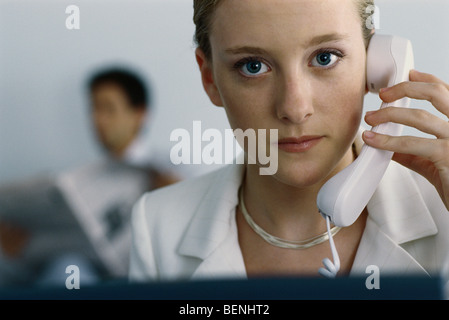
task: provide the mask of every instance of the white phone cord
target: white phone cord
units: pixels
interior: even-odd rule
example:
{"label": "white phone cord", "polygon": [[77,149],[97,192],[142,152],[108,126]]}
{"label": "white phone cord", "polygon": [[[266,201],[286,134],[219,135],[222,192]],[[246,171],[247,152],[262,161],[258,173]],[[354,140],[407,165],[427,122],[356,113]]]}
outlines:
{"label": "white phone cord", "polygon": [[325,268],[321,267],[318,271],[321,275],[326,277],[329,278],[335,278],[340,268],[340,261],[339,256],[334,243],[332,233],[331,234],[330,221],[329,216],[326,216],[326,220],[327,230],[329,237],[329,241],[333,258],[334,262],[334,263],[328,258],[323,259],[322,261]]}

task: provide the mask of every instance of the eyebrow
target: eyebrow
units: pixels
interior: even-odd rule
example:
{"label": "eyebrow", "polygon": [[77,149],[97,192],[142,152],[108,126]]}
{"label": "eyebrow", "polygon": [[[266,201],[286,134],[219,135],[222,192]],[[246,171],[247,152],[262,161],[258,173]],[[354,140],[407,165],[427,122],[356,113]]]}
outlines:
{"label": "eyebrow", "polygon": [[349,38],[349,34],[331,33],[330,34],[326,34],[314,37],[311,39],[306,43],[306,47],[320,45],[320,44],[328,42],[341,41],[346,39]]}
{"label": "eyebrow", "polygon": [[[317,36],[312,38],[306,42],[305,41],[304,47],[308,47],[315,46],[328,42],[335,42],[344,40],[350,37],[346,34],[333,33],[329,33],[331,34],[326,34]],[[258,47],[246,46],[239,47],[235,47],[226,49],[225,52],[229,54],[242,54],[242,53],[258,55],[262,55],[267,53],[267,51],[263,49]]]}
{"label": "eyebrow", "polygon": [[229,54],[237,54],[246,53],[258,55],[262,55],[266,53],[266,51],[260,48],[256,47],[246,46],[241,46],[243,47],[238,47],[226,49],[225,52]]}

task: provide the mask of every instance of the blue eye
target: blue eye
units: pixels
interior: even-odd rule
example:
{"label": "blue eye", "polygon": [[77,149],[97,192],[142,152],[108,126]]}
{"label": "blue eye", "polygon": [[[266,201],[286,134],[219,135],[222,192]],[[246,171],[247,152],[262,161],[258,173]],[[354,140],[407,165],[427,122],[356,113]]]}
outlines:
{"label": "blue eye", "polygon": [[245,67],[248,72],[252,74],[257,74],[262,68],[262,63],[258,61],[254,61],[246,64]]}
{"label": "blue eye", "polygon": [[317,54],[313,59],[311,65],[317,67],[329,67],[333,65],[337,62],[338,62],[339,58],[340,57],[335,54],[330,52],[324,52]]}
{"label": "blue eye", "polygon": [[269,71],[269,67],[264,63],[258,60],[252,60],[245,62],[245,61],[241,63],[240,69],[243,74],[250,77],[257,76],[261,74],[265,73]]}

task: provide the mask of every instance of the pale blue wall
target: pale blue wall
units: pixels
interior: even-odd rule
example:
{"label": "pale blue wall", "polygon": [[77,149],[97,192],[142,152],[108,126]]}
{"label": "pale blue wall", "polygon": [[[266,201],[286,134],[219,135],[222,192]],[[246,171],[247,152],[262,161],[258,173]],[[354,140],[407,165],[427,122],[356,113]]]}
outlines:
{"label": "pale blue wall", "polygon": [[[100,154],[91,131],[86,98],[83,89],[84,79],[91,70],[107,62],[123,62],[137,68],[150,79],[154,87],[155,102],[149,135],[148,149],[158,148],[168,160],[168,151],[173,144],[169,140],[170,132],[176,128],[191,128],[193,120],[203,120],[203,127],[223,129],[228,127],[223,110],[212,107],[203,91],[194,57],[193,43],[192,0],[123,0],[119,1],[81,0],[0,0],[0,183],[44,172],[60,170],[98,158]],[[416,66],[419,70],[433,73],[449,82],[449,0],[379,0],[380,16],[380,32],[397,34],[411,39],[415,48]],[[81,10],[81,29],[69,31],[65,26],[65,7],[75,3]],[[366,100],[367,109],[377,108],[379,104],[376,97],[369,95]],[[413,102],[414,106],[428,108],[427,103]]]}

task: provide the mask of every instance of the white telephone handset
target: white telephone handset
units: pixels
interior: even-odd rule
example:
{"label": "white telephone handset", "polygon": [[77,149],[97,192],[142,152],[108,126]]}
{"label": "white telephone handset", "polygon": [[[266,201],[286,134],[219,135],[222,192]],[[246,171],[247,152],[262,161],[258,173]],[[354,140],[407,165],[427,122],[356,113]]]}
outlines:
{"label": "white telephone handset", "polygon": [[[319,268],[319,273],[324,276],[332,278],[336,276],[340,268],[340,260],[332,236],[330,228],[330,222],[337,226],[343,227],[351,225],[355,222],[364,209],[374,193],[386,170],[394,153],[392,152],[376,149],[365,144],[356,160],[351,164],[326,182],[320,190],[317,197],[317,204],[319,211],[326,220],[329,239],[334,262],[327,258],[323,259],[324,268]],[[370,42],[367,53],[367,87],[370,92],[377,92],[384,87],[389,87],[404,81],[409,81],[410,70],[414,68],[414,58],[412,46],[409,40],[394,36],[374,34]],[[371,129],[372,131],[394,136],[400,135],[403,126],[395,123],[384,123]],[[392,103],[382,103],[381,108],[390,106],[408,108],[410,103],[410,98],[404,98]]]}
{"label": "white telephone handset", "polygon": [[[392,152],[376,149],[365,144],[356,160],[350,165],[330,179],[320,190],[317,199],[317,205],[320,212],[324,217],[328,216],[334,225],[344,227],[353,224],[361,213],[374,193],[388,166],[393,154]],[[414,68],[414,59],[412,46],[409,40],[394,36],[374,34],[370,42],[367,53],[367,85],[370,92],[377,92],[384,87],[389,87],[404,81],[409,81],[410,70]],[[392,122],[379,125],[371,129],[372,131],[394,136],[400,135],[403,126]],[[409,97],[390,103],[382,103],[381,108],[390,106],[408,108],[410,103]]]}

